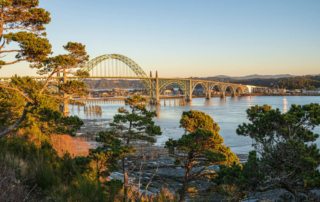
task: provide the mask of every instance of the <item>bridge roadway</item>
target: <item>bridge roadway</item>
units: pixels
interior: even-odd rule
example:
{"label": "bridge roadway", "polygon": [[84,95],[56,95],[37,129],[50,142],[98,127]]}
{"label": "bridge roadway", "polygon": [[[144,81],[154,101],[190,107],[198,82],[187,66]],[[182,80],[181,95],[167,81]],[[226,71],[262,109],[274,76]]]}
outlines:
{"label": "bridge roadway", "polygon": [[[149,80],[152,85],[151,91],[155,91],[154,95],[150,91],[151,98],[151,102],[155,104],[159,103],[159,99],[160,93],[162,93],[169,84],[175,84],[179,86],[184,93],[185,97],[187,101],[192,101],[192,94],[196,86],[200,84],[204,90],[206,99],[211,99],[211,92],[216,85],[219,90],[221,98],[225,98],[226,91],[228,87],[231,92],[231,96],[234,97],[238,94],[244,93],[246,92],[250,93],[266,87],[252,86],[232,83],[228,83],[208,80],[203,80],[188,78],[167,78],[157,77],[157,73],[155,77],[133,77],[111,76],[91,76],[85,79],[101,79],[124,80]],[[0,77],[0,82],[9,82],[11,79],[11,77]],[[63,77],[58,76],[50,78],[52,79],[50,80],[59,82]],[[37,80],[46,80],[47,77],[35,76],[37,77],[30,77]],[[82,80],[82,77],[77,77],[73,76],[67,78],[70,80]]]}
{"label": "bridge roadway", "polygon": [[[188,102],[192,100],[192,93],[197,85],[201,85],[204,90],[206,99],[211,99],[211,93],[214,88],[218,88],[222,99],[225,98],[225,94],[228,87],[233,97],[240,93],[248,92],[249,93],[254,92],[264,87],[245,85],[233,83],[229,83],[207,80],[203,80],[188,78],[166,78],[158,77],[158,71],[154,78],[151,71],[149,77],[140,66],[131,59],[123,55],[117,54],[108,54],[99,56],[89,61],[81,70],[91,73],[86,79],[108,79],[127,80],[141,80],[150,97],[150,102],[157,105],[160,101],[159,96],[165,90],[168,85],[175,84],[184,92],[185,98]],[[61,82],[63,77],[59,76],[51,77],[51,82]],[[10,81],[11,77],[0,77],[0,83],[7,83]],[[47,80],[47,77],[31,77],[37,80]],[[72,76],[67,79],[72,79],[83,80],[83,77],[76,77]]]}

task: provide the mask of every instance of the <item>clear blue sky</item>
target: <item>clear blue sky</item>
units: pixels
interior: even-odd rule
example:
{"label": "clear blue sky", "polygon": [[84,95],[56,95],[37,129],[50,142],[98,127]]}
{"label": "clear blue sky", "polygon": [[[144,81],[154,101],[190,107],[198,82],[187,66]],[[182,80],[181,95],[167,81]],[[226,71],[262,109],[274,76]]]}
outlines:
{"label": "clear blue sky", "polygon": [[[320,0],[187,0],[90,0],[40,0],[40,5],[51,13],[52,21],[47,27],[48,38],[53,46],[54,55],[63,53],[62,45],[70,41],[80,42],[85,44],[91,59],[103,54],[116,53],[126,55],[138,63],[146,72],[158,70],[161,77],[171,77],[210,76],[219,75],[240,76],[252,74],[283,74],[288,73],[297,75],[314,74],[320,73]],[[16,73],[20,75],[34,74],[26,64],[21,63],[15,66],[5,67],[0,70],[1,76],[10,76]]]}

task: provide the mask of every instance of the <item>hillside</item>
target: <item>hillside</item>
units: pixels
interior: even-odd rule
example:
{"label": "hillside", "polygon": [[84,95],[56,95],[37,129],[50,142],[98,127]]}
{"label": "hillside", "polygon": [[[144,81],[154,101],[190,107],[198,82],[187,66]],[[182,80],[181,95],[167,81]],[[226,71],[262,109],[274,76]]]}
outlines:
{"label": "hillside", "polygon": [[145,88],[140,80],[108,80],[104,79],[98,80],[91,80],[85,79],[87,80],[84,80],[87,85],[88,89],[104,89],[123,88]]}

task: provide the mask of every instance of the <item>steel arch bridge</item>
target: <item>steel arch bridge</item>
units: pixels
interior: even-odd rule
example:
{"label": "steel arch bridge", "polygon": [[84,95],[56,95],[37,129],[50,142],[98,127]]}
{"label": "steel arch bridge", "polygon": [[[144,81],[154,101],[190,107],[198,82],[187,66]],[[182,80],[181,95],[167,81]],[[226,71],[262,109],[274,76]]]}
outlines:
{"label": "steel arch bridge", "polygon": [[[247,90],[253,88],[266,88],[264,87],[250,86],[232,83],[228,83],[212,81],[208,80],[196,80],[191,78],[187,79],[179,78],[159,78],[157,72],[154,78],[151,73],[149,77],[142,68],[138,64],[128,57],[120,54],[105,54],[97,57],[89,61],[81,70],[86,71],[90,73],[89,79],[135,79],[141,80],[145,88],[150,96],[151,102],[155,104],[159,103],[159,97],[161,92],[163,92],[168,85],[173,84],[177,85],[184,93],[186,100],[191,101],[192,99],[192,94],[194,90],[197,85],[201,85],[204,90],[207,99],[211,99],[211,93],[214,87],[218,88],[221,94],[221,98],[225,98],[225,93],[228,87],[230,89],[232,96],[237,96],[237,90],[243,93]],[[0,77],[0,83],[5,83],[10,81],[10,77]],[[77,79],[84,80],[80,77],[68,77],[68,79]],[[46,79],[46,77],[32,77],[39,80]],[[53,80],[61,79],[61,77],[52,77]]]}
{"label": "steel arch bridge", "polygon": [[[152,90],[153,84],[144,71],[138,64],[128,57],[118,54],[105,54],[107,55],[102,55],[95,58],[88,62],[81,70],[84,71],[90,72],[91,70],[91,75],[95,74],[94,73],[94,68],[99,75],[96,76],[103,76],[103,72],[105,77],[107,74],[110,78],[111,74],[114,77],[139,77],[142,81],[145,88],[148,92],[152,92]],[[99,70],[99,64],[100,66],[100,73]]]}

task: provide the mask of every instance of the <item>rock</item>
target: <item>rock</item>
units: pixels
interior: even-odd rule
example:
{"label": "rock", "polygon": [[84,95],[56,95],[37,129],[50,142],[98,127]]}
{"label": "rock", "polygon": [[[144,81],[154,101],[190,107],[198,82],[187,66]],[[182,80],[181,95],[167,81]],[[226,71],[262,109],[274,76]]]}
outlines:
{"label": "rock", "polygon": [[263,199],[255,201],[256,202],[275,202],[273,200]]}

